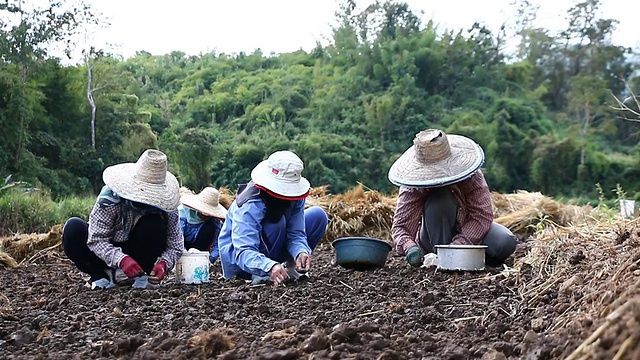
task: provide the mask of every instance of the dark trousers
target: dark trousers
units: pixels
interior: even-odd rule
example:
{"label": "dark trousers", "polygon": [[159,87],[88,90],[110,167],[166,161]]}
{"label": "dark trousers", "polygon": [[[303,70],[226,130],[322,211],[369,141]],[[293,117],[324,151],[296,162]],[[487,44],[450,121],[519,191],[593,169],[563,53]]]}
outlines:
{"label": "dark trousers", "polygon": [[[453,237],[457,234],[456,223],[456,219],[458,208],[458,204],[456,199],[448,188],[444,188],[432,189],[425,202],[420,237],[421,246],[428,252],[433,252],[433,245],[446,245],[451,243]],[[503,263],[515,250],[517,242],[517,238],[510,230],[503,226],[494,222],[488,232],[482,240],[482,244],[487,246],[486,253],[486,264],[495,266]]]}
{"label": "dark trousers", "polygon": [[[150,214],[140,218],[130,232],[127,241],[120,243],[113,243],[114,246],[120,247],[125,254],[136,260],[145,272],[150,273],[158,258],[166,250],[167,226],[163,216],[156,214]],[[79,270],[89,275],[92,281],[107,277],[105,270],[110,267],[87,247],[88,236],[88,223],[82,219],[74,217],[69,219],[64,225],[62,239],[62,243],[65,254],[76,266]]]}

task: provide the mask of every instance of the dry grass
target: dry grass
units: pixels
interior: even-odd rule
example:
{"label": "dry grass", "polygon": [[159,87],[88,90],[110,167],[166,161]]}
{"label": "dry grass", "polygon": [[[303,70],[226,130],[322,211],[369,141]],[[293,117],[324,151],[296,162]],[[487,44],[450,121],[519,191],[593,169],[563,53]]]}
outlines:
{"label": "dry grass", "polygon": [[233,348],[234,346],[230,338],[233,334],[233,331],[227,330],[214,329],[207,331],[201,332],[190,338],[188,342],[190,346],[201,348],[202,352],[203,358],[207,359],[216,356]]}
{"label": "dry grass", "polygon": [[538,226],[546,222],[550,222],[560,226],[567,226],[573,223],[584,223],[591,220],[591,215],[594,209],[588,206],[579,206],[564,204],[545,196],[538,192],[519,191],[512,194],[506,194],[492,193],[492,199],[494,207],[494,215],[495,221],[509,228],[515,233],[522,235],[526,235],[531,234],[536,231]]}
{"label": "dry grass", "polygon": [[[45,250],[61,250],[62,229],[63,225],[55,225],[47,234],[18,234],[0,239],[0,264],[5,264],[12,268],[10,264],[19,263],[26,260],[35,255],[39,255],[39,252]],[[7,256],[13,259],[13,263]],[[6,255],[2,255],[3,251]]]}
{"label": "dry grass", "polygon": [[14,258],[6,252],[4,250],[0,249],[0,266],[4,267],[13,268],[17,267],[19,265],[18,264]]}
{"label": "dry grass", "polygon": [[522,276],[518,286],[518,293],[522,299],[533,306],[540,299],[553,294],[557,297],[557,306],[547,311],[556,314],[545,332],[550,335],[575,337],[584,335],[586,329],[592,329],[592,333],[584,341],[569,357],[570,359],[623,358],[640,359],[640,281],[640,227],[637,219],[633,220],[616,219],[610,222],[603,221],[564,227],[548,224],[534,234],[528,253],[516,261],[514,268],[522,275],[529,270],[530,276]]}
{"label": "dry grass", "polygon": [[363,236],[372,237],[391,242],[391,226],[397,198],[385,197],[376,190],[366,189],[360,184],[344,194],[334,195],[328,195],[324,193],[326,188],[315,189],[307,200],[308,206],[320,206],[328,213],[329,223],[324,239],[331,241],[338,238],[350,236]]}

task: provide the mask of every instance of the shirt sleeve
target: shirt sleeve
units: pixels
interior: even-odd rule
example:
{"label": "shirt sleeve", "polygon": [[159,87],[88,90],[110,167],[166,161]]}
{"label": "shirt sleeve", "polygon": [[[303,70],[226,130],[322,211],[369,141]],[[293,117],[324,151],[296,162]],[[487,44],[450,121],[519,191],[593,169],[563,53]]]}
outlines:
{"label": "shirt sleeve", "polygon": [[235,256],[234,263],[242,270],[251,274],[258,274],[262,271],[268,273],[277,262],[268,258],[258,250],[261,239],[260,234],[262,228],[261,223],[264,217],[266,207],[262,201],[249,201],[242,206],[237,208],[236,220],[232,222],[231,237],[232,244],[235,249]]}
{"label": "shirt sleeve", "polygon": [[117,230],[116,222],[118,221],[120,208],[120,205],[101,205],[96,202],[89,216],[88,238],[87,243],[88,248],[107,264],[107,266],[114,268],[118,267],[121,261],[125,256],[120,247],[114,246],[111,242]]}
{"label": "shirt sleeve", "polygon": [[178,210],[167,213],[167,247],[160,257],[160,260],[165,260],[167,269],[169,270],[173,268],[175,264],[182,254],[184,250],[184,240],[182,232],[180,228]]}
{"label": "shirt sleeve", "polygon": [[299,200],[293,204],[290,217],[287,221],[287,228],[286,232],[287,239],[286,246],[290,256],[295,260],[300,253],[304,253],[311,254],[311,250],[308,244],[305,229],[305,219],[304,214],[305,200]]}
{"label": "shirt sleeve", "polygon": [[202,225],[200,224],[192,224],[188,223],[187,219],[182,217],[178,220],[180,221],[180,226],[183,236],[185,243],[192,243],[195,241],[197,234],[199,230]]}
{"label": "shirt sleeve", "polygon": [[476,245],[480,244],[492,225],[493,219],[493,215],[491,195],[487,184],[481,171],[479,171],[467,181],[460,183],[459,187],[467,201],[466,208],[467,213],[460,226],[458,234],[453,237],[452,242],[456,244]]}
{"label": "shirt sleeve", "polygon": [[401,186],[399,192],[396,209],[394,214],[391,232],[396,251],[400,255],[404,255],[408,249],[417,245],[415,241],[417,236],[419,227],[421,223],[424,209],[424,197],[425,189],[405,187]]}

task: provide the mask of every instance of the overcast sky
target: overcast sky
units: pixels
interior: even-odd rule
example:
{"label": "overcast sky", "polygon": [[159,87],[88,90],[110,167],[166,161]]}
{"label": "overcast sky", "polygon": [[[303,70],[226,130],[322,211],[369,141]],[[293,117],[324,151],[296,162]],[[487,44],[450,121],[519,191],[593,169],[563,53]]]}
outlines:
{"label": "overcast sky", "polygon": [[[294,51],[301,48],[308,51],[313,48],[316,42],[330,37],[330,26],[334,21],[338,3],[332,0],[97,0],[85,0],[110,19],[111,26],[96,33],[94,41],[98,46],[113,45],[112,51],[127,57],[142,49],[158,56],[176,50],[195,55],[212,51],[230,53],[242,51],[249,52],[259,48],[265,53]],[[495,31],[505,21],[513,20],[515,10],[510,4],[514,0],[406,0],[414,12],[424,11],[423,22],[432,19],[444,29],[467,29],[476,21],[482,22]],[[616,44],[637,48],[640,44],[640,33],[636,25],[640,16],[640,0],[601,0],[603,17],[620,20],[613,38]],[[571,0],[530,0],[542,5],[538,15],[539,25],[552,30],[564,29],[566,25],[566,12],[576,2]],[[357,4],[364,6],[372,1],[366,0],[356,0]]]}

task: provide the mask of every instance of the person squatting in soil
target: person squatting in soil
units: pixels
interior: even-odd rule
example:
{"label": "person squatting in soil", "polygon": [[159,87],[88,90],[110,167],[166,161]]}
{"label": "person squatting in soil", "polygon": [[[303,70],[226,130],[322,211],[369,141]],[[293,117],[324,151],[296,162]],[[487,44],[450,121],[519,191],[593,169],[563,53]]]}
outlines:
{"label": "person squatting in soil", "polygon": [[312,267],[311,253],[324,235],[328,222],[327,213],[321,208],[316,206],[305,209],[305,199],[309,195],[310,185],[307,179],[301,176],[304,166],[302,160],[291,151],[279,151],[272,154],[252,170],[250,182],[240,186],[235,200],[230,206],[219,237],[219,249],[223,275],[227,280],[235,276],[258,283],[270,281],[277,285],[282,284],[288,280],[297,280]]}
{"label": "person squatting in soil", "polygon": [[413,140],[414,145],[407,150],[391,167],[388,174],[389,180],[400,188],[392,224],[392,236],[397,254],[405,256],[408,263],[415,267],[422,265],[424,253],[434,252],[433,246],[450,244],[465,245],[486,245],[486,261],[488,265],[498,266],[515,251],[517,239],[513,233],[505,227],[493,221],[492,201],[489,189],[480,167],[484,164],[485,156],[481,147],[471,139],[458,135],[447,135],[442,130],[428,129],[418,133]]}
{"label": "person squatting in soil", "polygon": [[167,156],[159,151],[150,149],[145,151],[135,163],[124,163],[107,167],[103,172],[104,185],[90,214],[88,222],[76,217],[68,219],[63,228],[62,243],[65,254],[76,266],[79,270],[89,275],[92,289],[101,288],[111,288],[117,285],[131,285],[138,288],[156,287],[182,254],[184,248],[183,237],[179,224],[178,206],[180,197],[178,181],[174,175],[167,171]]}
{"label": "person squatting in soil", "polygon": [[219,257],[218,242],[218,237],[225,217],[228,210],[219,203],[219,194],[218,190],[212,187],[206,187],[197,195],[191,194],[182,196],[180,199],[181,204],[178,208],[180,219],[180,226],[183,233],[185,249],[189,249],[194,248],[201,251],[208,251],[211,264]]}

